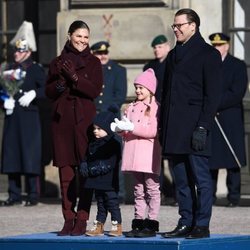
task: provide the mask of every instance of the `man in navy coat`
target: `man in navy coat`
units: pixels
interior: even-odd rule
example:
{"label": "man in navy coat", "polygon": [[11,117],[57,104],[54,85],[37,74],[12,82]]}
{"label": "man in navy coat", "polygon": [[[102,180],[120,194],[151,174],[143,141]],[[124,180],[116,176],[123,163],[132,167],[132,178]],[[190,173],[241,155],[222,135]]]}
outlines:
{"label": "man in navy coat", "polygon": [[212,176],[214,188],[214,203],[216,199],[216,190],[218,173],[218,169],[223,168],[227,168],[227,175],[226,182],[228,190],[227,198],[228,202],[227,206],[234,207],[238,205],[240,200],[241,184],[241,180],[240,167],[246,165],[245,133],[244,130],[244,121],[243,98],[246,92],[248,83],[247,69],[245,62],[229,54],[229,46],[230,37],[222,33],[214,33],[209,36],[212,45],[221,53],[223,74],[223,95],[217,111],[217,118],[233,150],[233,154],[231,151],[217,124],[215,122],[212,131],[212,156],[209,160]]}
{"label": "man in navy coat", "polygon": [[172,27],[174,31],[177,41],[176,46],[168,54],[166,65],[166,73],[161,104],[160,133],[160,139],[162,147],[162,154],[170,159],[172,163],[175,180],[176,190],[176,196],[179,207],[180,218],[175,229],[172,231],[164,233],[163,237],[169,238],[174,237],[185,237],[188,239],[205,238],[210,236],[209,225],[211,217],[212,207],[212,183],[208,161],[211,151],[210,145],[211,141],[211,129],[221,95],[221,58],[219,52],[204,41],[199,31],[200,19],[197,13],[191,9],[180,9],[175,15]]}

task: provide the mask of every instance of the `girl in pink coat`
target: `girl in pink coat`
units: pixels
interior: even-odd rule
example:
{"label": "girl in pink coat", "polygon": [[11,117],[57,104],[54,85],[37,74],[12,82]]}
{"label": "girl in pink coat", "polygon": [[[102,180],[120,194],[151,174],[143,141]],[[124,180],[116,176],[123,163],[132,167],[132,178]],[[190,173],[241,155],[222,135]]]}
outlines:
{"label": "girl in pink coat", "polygon": [[159,105],[154,96],[157,84],[157,81],[153,69],[150,68],[145,71],[136,77],[134,82],[136,98],[134,102],[130,103],[125,111],[124,116],[122,120],[115,119],[115,122],[111,123],[112,130],[118,132],[123,138],[124,144],[122,160],[122,171],[125,172],[131,173],[134,179],[134,194],[135,198],[134,213],[135,217],[132,222],[132,230],[124,234],[127,237],[150,237],[155,236],[157,231],[159,231],[159,222],[156,220],[159,213],[160,205],[160,186],[159,181],[161,154],[160,145],[157,136],[159,109]]}

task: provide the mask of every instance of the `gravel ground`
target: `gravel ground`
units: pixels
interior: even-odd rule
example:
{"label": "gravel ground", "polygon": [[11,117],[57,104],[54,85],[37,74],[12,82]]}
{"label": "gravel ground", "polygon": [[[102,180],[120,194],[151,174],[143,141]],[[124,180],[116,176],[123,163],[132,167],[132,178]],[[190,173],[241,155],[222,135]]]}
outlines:
{"label": "gravel ground", "polygon": [[[19,235],[24,234],[54,232],[60,230],[63,224],[63,218],[61,212],[60,200],[52,199],[43,199],[37,206],[31,207],[24,207],[23,205],[19,205],[11,207],[0,207],[0,237]],[[218,201],[219,206],[213,206],[213,214],[210,226],[211,234],[235,234],[250,235],[250,198],[247,197],[241,201],[241,206],[233,208],[222,207],[224,200]],[[178,212],[178,208],[166,205],[162,205],[160,211],[159,217],[160,227],[160,232],[172,230],[175,226],[179,217]],[[133,218],[133,205],[121,205],[121,209],[123,221],[123,230],[126,231],[130,230],[131,225],[131,221]],[[90,228],[95,217],[96,211],[96,205],[93,201],[90,218],[88,225]],[[109,230],[111,226],[110,223],[110,217],[108,217],[105,227],[105,230]],[[0,194],[0,200],[4,200],[7,196]]]}

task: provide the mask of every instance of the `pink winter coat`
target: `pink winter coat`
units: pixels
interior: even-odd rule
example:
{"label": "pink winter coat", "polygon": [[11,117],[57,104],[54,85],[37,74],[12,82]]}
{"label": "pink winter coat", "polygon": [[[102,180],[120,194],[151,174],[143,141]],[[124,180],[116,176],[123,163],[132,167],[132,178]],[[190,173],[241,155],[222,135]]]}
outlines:
{"label": "pink winter coat", "polygon": [[[134,130],[131,132],[126,132],[122,133],[124,144],[122,162],[122,172],[139,172],[160,174],[161,156],[161,150],[157,135],[158,127],[159,105],[155,100],[154,96],[150,104],[145,102],[141,101],[134,102],[128,105],[128,107],[125,111],[125,115],[134,125]],[[150,111],[149,116],[145,115],[145,112],[148,106],[150,106]]]}

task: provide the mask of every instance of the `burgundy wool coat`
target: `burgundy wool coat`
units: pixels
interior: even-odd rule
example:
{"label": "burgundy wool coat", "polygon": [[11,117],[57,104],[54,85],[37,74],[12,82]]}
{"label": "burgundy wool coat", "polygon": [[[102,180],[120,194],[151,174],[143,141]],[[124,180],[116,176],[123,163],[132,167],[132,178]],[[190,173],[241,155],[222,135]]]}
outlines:
{"label": "burgundy wool coat", "polygon": [[[52,125],[53,147],[53,165],[60,167],[68,165],[79,165],[85,155],[88,143],[88,131],[96,112],[94,101],[101,91],[103,83],[102,68],[99,59],[92,55],[88,46],[83,52],[79,52],[70,47],[67,42],[61,54],[61,55],[53,60],[50,65],[48,75],[46,86],[46,94],[52,101]],[[63,60],[68,59],[73,62],[78,79],[77,84],[74,84],[58,71],[56,64],[58,58]]]}

